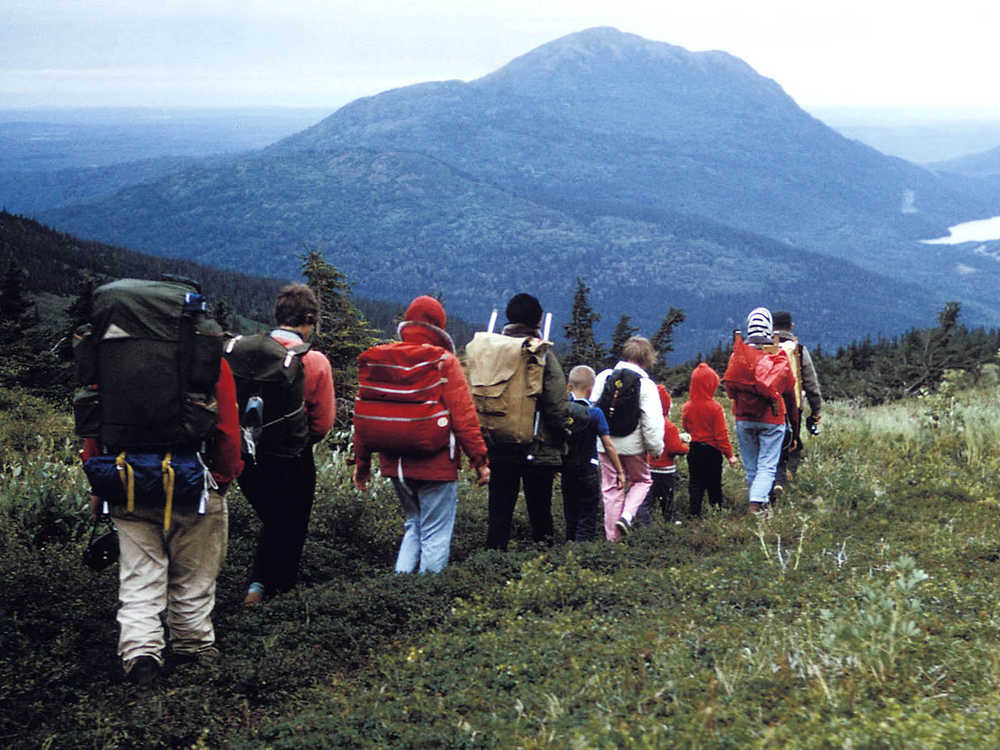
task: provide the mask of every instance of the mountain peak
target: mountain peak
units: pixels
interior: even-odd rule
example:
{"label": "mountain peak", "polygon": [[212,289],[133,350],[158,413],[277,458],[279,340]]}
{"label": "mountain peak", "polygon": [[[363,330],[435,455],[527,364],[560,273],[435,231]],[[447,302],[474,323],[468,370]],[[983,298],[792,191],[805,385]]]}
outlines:
{"label": "mountain peak", "polygon": [[575,95],[586,90],[591,95],[606,95],[625,88],[644,91],[644,96],[669,93],[673,96],[712,95],[765,97],[773,103],[788,104],[790,100],[778,84],[758,74],[742,60],[722,51],[692,52],[682,47],[649,39],[611,27],[594,27],[567,35],[542,45],[515,59],[496,71],[473,82],[476,86],[515,90],[519,95],[551,97],[560,93]]}

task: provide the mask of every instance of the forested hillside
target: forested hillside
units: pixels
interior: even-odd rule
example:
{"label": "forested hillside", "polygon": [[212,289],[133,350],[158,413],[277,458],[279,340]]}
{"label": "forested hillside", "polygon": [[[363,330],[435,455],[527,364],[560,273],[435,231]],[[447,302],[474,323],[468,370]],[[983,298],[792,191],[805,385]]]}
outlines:
{"label": "forested hillside", "polygon": [[[1000,324],[995,292],[1000,266],[971,248],[919,245],[916,240],[944,235],[949,224],[1000,213],[1000,195],[988,180],[942,176],[848,140],[802,111],[780,86],[726,53],[696,53],[609,29],[591,29],[545,44],[478,81],[427,83],[352,102],[315,126],[260,152],[215,167],[193,168],[85,206],[69,206],[43,215],[56,226],[157,254],[174,255],[269,275],[289,275],[302,244],[317,248],[352,279],[360,295],[403,302],[417,293],[438,290],[467,319],[482,320],[514,292],[527,288],[564,320],[576,276],[586,278],[608,321],[627,313],[647,335],[671,305],[688,311],[688,326],[678,334],[678,351],[688,356],[712,346],[757,303],[795,309],[809,338],[833,348],[862,335],[895,335],[926,320],[948,300],[960,299],[971,322]],[[830,324],[847,313],[851,326]]]}

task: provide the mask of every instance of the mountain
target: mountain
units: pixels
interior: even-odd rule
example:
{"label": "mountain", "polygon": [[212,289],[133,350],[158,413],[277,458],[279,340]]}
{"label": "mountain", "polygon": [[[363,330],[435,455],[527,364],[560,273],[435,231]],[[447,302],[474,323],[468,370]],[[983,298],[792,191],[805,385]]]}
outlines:
{"label": "mountain", "polygon": [[[567,313],[577,275],[585,278],[607,330],[625,313],[650,334],[670,304],[687,309],[688,321],[678,332],[678,351],[709,348],[756,303],[795,308],[802,332],[829,344],[846,343],[862,333],[889,333],[928,323],[945,299],[962,299],[975,322],[1000,323],[996,262],[963,249],[918,245],[915,240],[944,235],[948,225],[1000,212],[1000,196],[982,181],[949,179],[844,138],[803,111],[774,83],[723,52],[698,53],[601,27],[553,41],[474,82],[445,81],[397,89],[349,104],[318,124],[257,153],[126,189],[107,199],[44,213],[52,224],[153,253],[178,255],[270,274],[289,273],[303,245],[318,247],[355,282],[359,293],[402,301],[416,292],[439,291],[459,314],[478,321],[515,291],[529,288],[560,314]],[[829,323],[848,317],[849,328]]]}
{"label": "mountain", "polygon": [[931,163],[927,166],[936,171],[946,172],[964,175],[972,177],[988,177],[993,178],[1000,177],[1000,146],[987,151],[963,156],[943,161]]}

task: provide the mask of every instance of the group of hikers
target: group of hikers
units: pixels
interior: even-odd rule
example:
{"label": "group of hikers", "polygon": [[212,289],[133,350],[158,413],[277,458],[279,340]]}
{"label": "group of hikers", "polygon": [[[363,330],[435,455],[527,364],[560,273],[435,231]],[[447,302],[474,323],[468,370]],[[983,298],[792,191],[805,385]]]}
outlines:
{"label": "group of hikers", "polygon": [[[394,571],[436,573],[448,564],[458,499],[458,477],[465,455],[479,485],[488,485],[487,548],[505,550],[511,538],[514,509],[522,487],[533,540],[551,545],[555,539],[551,497],[559,475],[567,541],[592,541],[602,516],[604,536],[613,542],[652,522],[654,508],[673,521],[676,456],[687,455],[691,515],[701,515],[703,496],[721,506],[723,459],[737,466],[722,406],[715,397],[721,382],[732,402],[738,444],[749,487],[749,508],[760,513],[779,498],[801,455],[802,395],[811,406],[810,425],[819,421],[822,398],[809,352],[794,339],[790,314],[756,307],[747,318],[745,342],[738,332],[724,377],[702,362],[693,370],[679,428],[670,421],[671,391],[648,376],[658,355],[648,340],[635,335],[624,344],[619,363],[600,372],[582,363],[565,374],[547,336],[549,323],[537,298],[522,292],[509,300],[502,332],[477,332],[460,362],[440,301],[427,295],[413,299],[397,329],[398,340],[372,347],[359,356],[352,457],[354,485],[367,490],[376,454],[380,476],[390,479],[406,518]],[[80,386],[74,400],[77,433],[85,438],[82,454],[95,516],[110,515],[118,534],[120,658],[129,681],[149,687],[161,673],[168,650],[161,616],[165,611],[171,663],[213,661],[218,655],[211,615],[228,539],[226,489],[235,479],[262,522],[244,601],[249,608],[295,586],[315,493],[316,471],[312,447],[332,428],[336,406],[331,363],[308,343],[320,314],[318,298],[304,283],[284,286],[275,303],[275,328],[268,333],[226,338],[207,314],[198,286],[185,279],[119,280],[96,289],[91,322],[76,333],[74,349]]]}

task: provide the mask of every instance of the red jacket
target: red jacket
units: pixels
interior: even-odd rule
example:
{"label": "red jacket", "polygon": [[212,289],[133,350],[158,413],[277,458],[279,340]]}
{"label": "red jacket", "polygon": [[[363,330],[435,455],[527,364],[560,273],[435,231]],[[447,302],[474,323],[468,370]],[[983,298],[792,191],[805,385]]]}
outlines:
{"label": "red jacket", "polygon": [[651,470],[660,473],[671,473],[675,468],[674,456],[688,453],[689,449],[688,445],[680,439],[680,433],[678,429],[668,418],[672,403],[669,391],[662,385],[658,383],[657,388],[661,403],[664,420],[664,449],[662,454],[658,457],[647,454],[647,461]]}
{"label": "red jacket", "polygon": [[[436,481],[456,481],[461,461],[459,447],[469,458],[473,466],[478,467],[487,464],[487,450],[461,363],[454,355],[454,345],[445,332],[430,324],[409,322],[400,327],[400,336],[406,343],[423,343],[445,348],[448,352],[442,366],[442,375],[446,381],[442,394],[442,402],[450,413],[453,431],[457,442],[453,457],[448,447],[431,456],[396,456],[380,453],[380,470],[383,476],[400,477],[400,462],[403,478]],[[359,477],[368,477],[370,473],[372,451],[359,441],[355,437],[355,455]]]}
{"label": "red jacket", "polygon": [[[225,492],[225,486],[239,475],[244,467],[241,457],[241,443],[235,384],[228,363],[223,359],[214,392],[218,410],[217,424],[207,443],[206,461],[221,491]],[[100,453],[100,446],[96,438],[86,438],[80,455],[84,462],[91,457]]]}
{"label": "red jacket", "polygon": [[733,450],[729,440],[725,414],[721,405],[713,399],[720,382],[719,376],[708,364],[703,362],[696,367],[691,376],[689,392],[689,400],[684,406],[682,412],[682,426],[691,436],[691,441],[710,445],[721,451],[727,459],[733,456]]}

